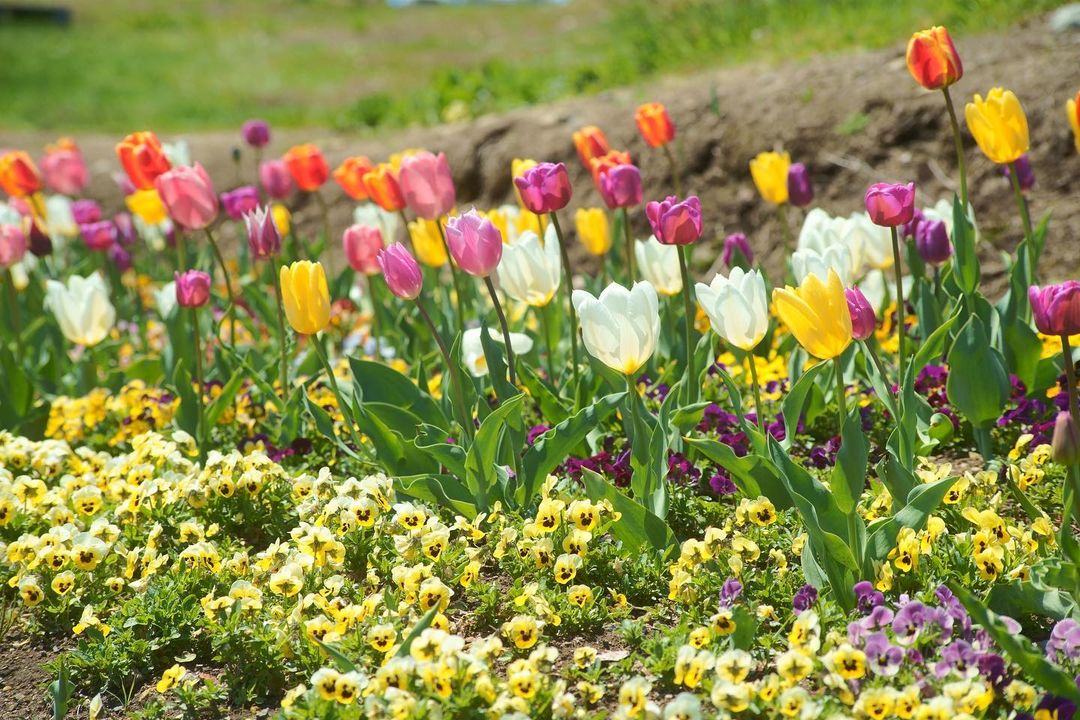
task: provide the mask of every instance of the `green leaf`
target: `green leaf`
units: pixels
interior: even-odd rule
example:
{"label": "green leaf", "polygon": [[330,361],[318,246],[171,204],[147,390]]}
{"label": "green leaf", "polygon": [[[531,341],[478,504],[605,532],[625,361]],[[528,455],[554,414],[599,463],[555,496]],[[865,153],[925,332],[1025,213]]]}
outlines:
{"label": "green leaf", "polygon": [[966,211],[963,207],[958,196],[954,196],[953,211],[953,244],[954,248],[953,277],[960,290],[966,295],[971,295],[977,290],[980,280],[980,271],[978,258],[975,246],[974,231],[969,222]]}
{"label": "green leaf", "polygon": [[664,555],[677,550],[678,544],[674,534],[666,522],[626,495],[600,475],[586,468],[582,471],[587,496],[595,502],[607,499],[621,516],[611,527],[611,533],[632,553],[648,548]]}
{"label": "green leaf", "polygon": [[221,416],[233,402],[246,377],[241,373],[235,373],[223,387],[219,395],[206,406],[205,419],[207,427],[206,433],[217,424]]}
{"label": "green leaf", "polygon": [[[412,413],[425,422],[449,430],[449,422],[439,406],[430,395],[420,389],[412,380],[383,363],[364,360],[352,357],[349,361],[354,385],[359,386],[365,403],[378,402],[396,406]],[[449,377],[445,376],[444,381],[449,382]]]}
{"label": "green leaf", "polygon": [[523,425],[523,407],[525,398],[525,394],[519,394],[502,404],[488,415],[481,424],[473,443],[467,453],[465,465],[466,473],[466,484],[470,491],[479,510],[486,511],[489,507],[489,496],[493,489],[497,489],[498,480],[495,467],[502,440],[510,427],[521,429]]}
{"label": "green leaf", "polygon": [[[482,322],[480,329],[480,340],[489,372],[488,377],[491,381],[497,397],[500,401],[504,401],[518,394],[519,390],[507,380],[507,364],[503,350],[505,346],[493,338],[486,324]],[[522,365],[519,357],[516,365]]]}
{"label": "green leaf", "polygon": [[420,427],[416,437],[412,441],[415,447],[421,452],[427,455],[458,477],[464,478],[466,473],[465,467],[466,449],[460,445],[446,442],[446,431],[435,426],[425,424]]}
{"label": "green leaf", "polygon": [[469,519],[475,518],[478,513],[473,497],[469,490],[456,476],[442,474],[424,474],[412,476],[404,476],[396,478],[395,485],[400,493],[422,501],[438,504]]}
{"label": "green leaf", "polygon": [[1038,336],[1026,322],[1017,317],[1010,320],[1002,316],[1002,349],[1008,370],[1014,374],[1023,382],[1029,393],[1036,389],[1037,377],[1043,346]]}
{"label": "green leaf", "polygon": [[[1014,617],[1020,617],[1035,615],[1061,620],[1072,615],[1076,608],[1075,603],[1068,594],[1056,588],[1050,588],[1034,582],[995,584],[992,588],[986,604],[992,611]],[[1035,576],[1035,568],[1032,568],[1033,581]]]}
{"label": "green leaf", "polygon": [[865,433],[863,431],[859,409],[854,409],[845,419],[841,432],[842,441],[831,476],[830,485],[836,505],[841,512],[847,514],[853,511],[865,487],[869,449]]}
{"label": "green leaf", "polygon": [[539,405],[542,416],[549,423],[559,424],[569,416],[571,409],[565,405],[553,388],[538,375],[528,364],[520,363],[517,369],[520,382],[525,385],[532,397]]}
{"label": "green leaf", "polygon": [[333,660],[339,671],[343,673],[355,672],[358,669],[354,662],[349,658],[335,645],[324,643],[320,640],[316,640],[321,649],[325,651]]}
{"label": "green leaf", "polygon": [[733,481],[744,495],[750,498],[761,496],[767,497],[778,510],[785,510],[793,506],[791,497],[780,478],[774,465],[764,457],[754,454],[738,457],[730,446],[715,440],[686,437],[683,441],[729,472]]}
{"label": "green leaf", "polygon": [[177,425],[193,437],[197,437],[199,412],[198,404],[199,400],[192,384],[192,379],[183,360],[179,359],[176,364],[173,375],[173,388],[180,400],[180,405],[175,415]]}
{"label": "green leaf", "polygon": [[999,353],[992,348],[984,323],[978,316],[972,315],[959,332],[949,353],[948,360],[950,368],[946,386],[948,399],[976,429],[986,427],[1000,416],[1009,397],[1010,385],[1003,361]]}
{"label": "green leaf", "polygon": [[932,332],[929,337],[922,341],[913,357],[909,366],[909,371],[912,379],[917,378],[919,373],[929,364],[938,360],[942,355],[947,338],[952,327],[959,318],[959,313],[954,313]]}
{"label": "green leaf", "polygon": [[875,524],[868,536],[866,554],[871,560],[878,561],[884,560],[895,545],[896,539],[902,528],[909,528],[916,531],[922,530],[931,514],[936,511],[948,491],[958,479],[953,477],[918,485],[909,493],[903,506],[889,519],[881,523]]}
{"label": "green leaf", "polygon": [[809,401],[811,393],[815,388],[815,382],[820,374],[831,367],[830,363],[822,362],[807,370],[791,388],[782,405],[785,427],[785,438],[782,444],[784,448],[790,447],[795,437],[798,424]]}
{"label": "green leaf", "polygon": [[902,507],[910,493],[917,483],[915,476],[899,462],[890,448],[877,465],[876,470],[878,478],[886,488],[893,500],[893,507],[898,508]]}

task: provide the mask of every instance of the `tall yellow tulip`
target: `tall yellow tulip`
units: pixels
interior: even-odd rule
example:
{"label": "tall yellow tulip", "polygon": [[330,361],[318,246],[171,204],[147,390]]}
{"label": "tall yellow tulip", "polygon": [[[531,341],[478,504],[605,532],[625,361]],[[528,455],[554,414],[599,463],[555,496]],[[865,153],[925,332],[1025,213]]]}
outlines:
{"label": "tall yellow tulip", "polygon": [[1011,91],[993,87],[988,94],[985,100],[977,93],[972,102],[967,104],[965,110],[966,121],[969,129],[983,153],[993,162],[999,164],[1008,164],[1014,162],[1027,152],[1030,146],[1028,125],[1025,114],[1017,97]]}
{"label": "tall yellow tulip", "polygon": [[437,221],[419,218],[408,224],[409,234],[417,260],[430,267],[439,268],[446,264],[449,258],[438,228]]}
{"label": "tall yellow tulip", "polygon": [[763,199],[772,204],[781,205],[788,201],[788,177],[790,166],[790,155],[786,152],[782,153],[772,152],[761,152],[750,163],[750,171],[754,182]]}
{"label": "tall yellow tulip", "polygon": [[318,262],[305,261],[296,261],[288,266],[281,266],[279,275],[283,304],[288,322],[298,334],[315,335],[330,323],[330,300],[327,282],[323,266]]}
{"label": "tall yellow tulip", "polygon": [[776,288],[773,292],[773,301],[777,315],[804,348],[812,355],[823,360],[833,359],[843,353],[852,340],[852,323],[842,282],[834,270],[830,269],[827,282],[823,283],[816,274],[809,274],[798,288]]}
{"label": "tall yellow tulip", "polygon": [[575,224],[579,239],[586,251],[595,256],[603,256],[610,250],[612,242],[607,215],[603,208],[579,208],[575,214]]}

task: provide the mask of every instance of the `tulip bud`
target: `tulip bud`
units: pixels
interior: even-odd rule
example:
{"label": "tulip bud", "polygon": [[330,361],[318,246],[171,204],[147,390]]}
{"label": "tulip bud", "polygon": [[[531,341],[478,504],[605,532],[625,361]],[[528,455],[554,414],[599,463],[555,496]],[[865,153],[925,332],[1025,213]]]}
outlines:
{"label": "tulip bud", "polygon": [[748,239],[744,233],[735,233],[725,237],[723,244],[722,261],[727,267],[740,267],[747,271],[753,263],[754,255],[749,245]]}
{"label": "tulip bud", "polygon": [[572,137],[575,148],[584,167],[590,170],[592,160],[608,153],[610,149],[606,136],[600,128],[593,126],[586,126],[573,133]]}
{"label": "tulip bud", "polygon": [[342,237],[344,251],[349,264],[355,271],[368,275],[378,272],[377,256],[384,246],[383,238],[380,230],[376,227],[354,224],[345,230]]}
{"label": "tulip bud", "polygon": [[524,207],[537,215],[546,214],[563,209],[571,199],[571,186],[566,167],[563,163],[544,163],[538,164],[512,179]]}
{"label": "tulip bud", "polygon": [[174,272],[174,279],[177,303],[182,307],[194,308],[204,306],[209,299],[211,284],[211,278],[207,273],[197,270],[189,270],[182,273]]}
{"label": "tulip bud", "polygon": [[794,163],[789,167],[787,182],[789,203],[797,207],[804,208],[809,206],[814,198],[814,193],[807,167],[802,163]]}
{"label": "tulip bud", "polygon": [[634,207],[642,203],[643,197],[642,183],[639,169],[635,166],[630,164],[619,164],[602,171],[598,176],[598,184],[601,195],[605,203],[610,209]]}
{"label": "tulip bud", "polygon": [[922,260],[926,263],[933,266],[939,266],[945,263],[952,255],[953,251],[945,222],[941,220],[922,221],[917,227],[915,239],[917,252]]}
{"label": "tulip bud", "polygon": [[1070,280],[1059,284],[1040,287],[1036,285],[1029,287],[1028,292],[1034,321],[1037,328],[1043,334],[1056,336],[1080,334],[1080,281]]}
{"label": "tulip bud", "polygon": [[701,236],[702,228],[700,199],[693,195],[680,202],[675,196],[668,196],[663,202],[649,202],[646,207],[646,214],[657,240],[664,245],[685,245],[693,243]]}
{"label": "tulip bud", "polygon": [[121,244],[117,242],[108,249],[107,254],[110,261],[117,269],[121,273],[125,272],[133,266],[131,253]]}
{"label": "tulip bud", "polygon": [[1080,91],[1078,91],[1075,97],[1068,100],[1066,104],[1067,117],[1074,136],[1074,143],[1078,153],[1080,150]]}
{"label": "tulip bud", "polygon": [[14,225],[0,225],[0,267],[9,267],[21,261],[27,249],[27,240],[25,235],[19,227]]}
{"label": "tulip bud", "polygon": [[257,207],[243,215],[247,234],[249,249],[255,259],[261,259],[274,256],[280,252],[281,244],[281,234],[275,222],[270,209],[266,207]]}
{"label": "tulip bud", "polygon": [[852,337],[856,340],[862,341],[870,337],[876,329],[877,319],[873,308],[861,291],[856,286],[844,291],[851,320],[852,328]]}
{"label": "tulip bud", "polygon": [[875,183],[868,188],[864,198],[866,210],[872,222],[876,225],[884,227],[898,227],[910,221],[914,213],[915,184],[911,183],[906,185],[883,183]]}
{"label": "tulip bud", "polygon": [[765,201],[780,206],[788,201],[788,180],[790,164],[790,157],[788,153],[763,152],[754,157],[750,163],[751,176],[760,194]]}
{"label": "tulip bud", "polygon": [[259,148],[263,147],[269,143],[270,139],[270,129],[269,125],[266,121],[258,119],[253,119],[245,122],[242,127],[242,135],[245,142],[252,147]]}
{"label": "tulip bud", "polygon": [[92,251],[106,251],[117,242],[117,228],[110,219],[96,222],[80,225],[80,233],[88,249]]}
{"label": "tulip bud", "polygon": [[183,228],[189,230],[199,230],[208,226],[216,217],[218,209],[218,200],[209,176],[199,163],[192,166],[179,166],[164,173],[155,179],[155,187],[171,218]]}
{"label": "tulip bud", "polygon": [[29,251],[37,257],[44,257],[52,254],[53,250],[52,238],[43,230],[40,223],[33,219],[29,221],[28,246]]}
{"label": "tulip bud", "polygon": [[259,178],[261,186],[270,197],[276,199],[284,199],[292,192],[294,185],[292,178],[287,166],[283,160],[270,160],[261,163],[259,167]]}
{"label": "tulip bud", "polygon": [[927,90],[936,90],[945,88],[959,80],[963,74],[962,63],[948,32],[944,27],[936,26],[926,30],[914,33],[910,39],[907,47],[906,60],[909,71],[914,79]]}
{"label": "tulip bud", "polygon": [[665,106],[657,102],[640,105],[635,112],[635,122],[642,137],[650,147],[660,147],[672,141],[676,133],[675,127]]}
{"label": "tulip bud", "polygon": [[292,147],[283,155],[283,160],[293,180],[300,189],[309,192],[317,190],[325,183],[329,176],[329,168],[326,160],[321,151],[314,145],[309,143]]}
{"label": "tulip bud", "polygon": [[359,201],[368,200],[368,194],[363,182],[363,176],[373,168],[371,161],[366,156],[353,156],[345,159],[333,172],[334,179],[347,195],[353,199]]}
{"label": "tulip bud", "polygon": [[456,203],[456,193],[451,172],[445,154],[441,153],[437,155],[425,151],[403,158],[398,175],[398,181],[405,203],[417,216],[425,219],[434,220],[450,212]]}
{"label": "tulip bud", "polygon": [[447,244],[456,264],[468,273],[478,277],[486,277],[494,271],[502,257],[502,235],[489,219],[483,218],[473,209],[462,215],[450,218],[447,222],[445,231]]}
{"label": "tulip bud", "polygon": [[100,206],[95,200],[89,199],[79,199],[71,203],[71,208],[72,216],[76,223],[80,225],[97,222],[102,219],[102,211]]}
{"label": "tulip bud", "polygon": [[395,242],[378,253],[376,261],[383,274],[385,280],[392,293],[401,299],[414,300],[419,296],[423,283],[423,276],[420,268],[415,259],[401,243]]}
{"label": "tulip bud", "polygon": [[240,220],[246,214],[258,207],[260,203],[259,193],[255,187],[249,185],[238,187],[233,190],[221,193],[220,198],[222,206],[228,216],[234,220]]}
{"label": "tulip bud", "polygon": [[[1014,164],[1017,171],[1017,177],[1018,183],[1022,192],[1028,192],[1035,186],[1035,176],[1030,161],[1030,156],[1026,153],[1016,160]],[[1009,165],[1002,165],[1002,174],[1011,181],[1011,169]]]}
{"label": "tulip bud", "polygon": [[1052,440],[1052,456],[1055,462],[1065,465],[1071,465],[1080,463],[1080,429],[1069,411],[1060,411],[1056,418]]}

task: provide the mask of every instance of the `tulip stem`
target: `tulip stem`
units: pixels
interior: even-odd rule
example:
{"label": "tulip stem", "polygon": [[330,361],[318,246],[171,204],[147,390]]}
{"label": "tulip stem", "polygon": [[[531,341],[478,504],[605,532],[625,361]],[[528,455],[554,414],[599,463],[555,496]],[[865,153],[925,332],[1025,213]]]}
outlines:
{"label": "tulip stem", "polygon": [[694,371],[694,350],[693,341],[695,316],[690,291],[690,279],[686,254],[687,250],[686,246],[677,245],[682,285],[682,290],[685,320],[686,372],[686,382],[685,395],[688,403],[694,402],[697,394],[695,386],[697,381]]}
{"label": "tulip stem", "polygon": [[1010,180],[1015,198],[1021,217],[1024,231],[1026,264],[1026,280],[1028,285],[1034,284],[1035,270],[1034,264],[1035,260],[1033,244],[1034,236],[1029,209],[1019,181],[1019,175],[1016,162],[1008,163]]}
{"label": "tulip stem", "polygon": [[460,415],[458,422],[462,425],[462,430],[466,437],[471,440],[473,436],[472,412],[466,403],[459,366],[451,356],[447,347],[430,316],[419,300],[413,301],[435,340],[450,375],[457,401]]}
{"label": "tulip stem", "polygon": [[444,252],[446,253],[447,261],[451,271],[454,290],[457,297],[457,308],[456,316],[458,333],[464,333],[465,296],[461,283],[460,275],[454,263],[453,258],[449,250],[448,244],[442,219],[440,218],[435,221]]}
{"label": "tulip stem", "polygon": [[633,286],[635,276],[634,265],[634,250],[633,237],[629,221],[628,208],[621,208],[625,243],[625,249],[627,265],[627,274],[628,286]]}
{"label": "tulip stem", "polygon": [[380,331],[378,319],[378,305],[379,301],[376,297],[377,289],[377,280],[375,275],[366,275],[365,278],[367,283],[369,299],[372,306],[372,315],[370,329],[374,347],[374,360],[381,360],[382,356],[380,345]]}
{"label": "tulip stem", "polygon": [[22,330],[21,316],[17,296],[17,290],[15,286],[14,278],[10,268],[5,268],[4,281],[8,304],[10,308],[11,321],[17,354],[21,357],[23,351]]}
{"label": "tulip stem", "polygon": [[681,178],[676,158],[670,148],[670,144],[665,143],[662,147],[668,161],[673,183],[677,196],[681,198],[683,197]]}
{"label": "tulip stem", "polygon": [[1068,387],[1069,408],[1074,422],[1080,422],[1080,403],[1077,396],[1077,388],[1074,363],[1069,337],[1066,333],[1061,335],[1063,361]]}
{"label": "tulip stem", "polygon": [[204,230],[210,244],[215,257],[223,273],[229,303],[226,313],[229,320],[230,332],[230,350],[235,352],[235,299],[230,275],[225,260],[215,239],[208,225]]}
{"label": "tulip stem", "polygon": [[765,420],[762,405],[759,380],[756,364],[756,358],[751,350],[747,355],[752,382],[755,405],[755,411],[757,416],[758,426],[764,436],[766,433]]}
{"label": "tulip stem", "polygon": [[968,197],[967,179],[965,159],[963,144],[960,127],[948,86],[942,88],[951,125],[957,159],[957,163],[960,182],[960,196],[966,215],[969,202]]}
{"label": "tulip stem", "polygon": [[839,430],[838,434],[843,435],[843,427],[847,417],[846,396],[846,389],[843,376],[843,370],[841,356],[837,355],[834,360],[836,387],[839,421]]}
{"label": "tulip stem", "polygon": [[203,399],[203,361],[197,307],[191,307],[191,317],[194,352],[194,376],[197,411],[196,422],[196,437],[198,441],[200,458],[205,459],[207,442],[209,438],[209,429],[205,427],[205,415]]}
{"label": "tulip stem", "polygon": [[891,391],[889,379],[883,364],[876,350],[873,338],[869,338],[863,342],[863,346],[874,365],[878,374],[889,391],[886,397],[882,399],[890,413],[891,413],[895,422],[899,422],[899,415],[894,396]]}
{"label": "tulip stem", "polygon": [[183,231],[177,227],[174,231],[174,242],[177,259],[177,272],[182,273],[188,269],[186,266],[186,255]]}
{"label": "tulip stem", "polygon": [[572,364],[575,392],[579,381],[578,326],[578,320],[572,297],[573,291],[572,274],[568,251],[556,212],[552,210],[550,214],[559,245],[564,274],[564,283],[571,324],[571,342]]}
{"label": "tulip stem", "polygon": [[554,369],[554,348],[550,332],[550,324],[547,316],[548,310],[548,305],[533,308],[540,317],[541,328],[544,336],[547,353],[546,363],[549,381],[553,386],[557,381]]}
{"label": "tulip stem", "polygon": [[286,335],[282,293],[280,281],[280,273],[272,271],[275,296],[275,302],[277,314],[277,326],[279,337],[279,379],[281,386],[282,412],[284,412],[289,398],[288,377],[287,333]]}
{"label": "tulip stem", "polygon": [[317,189],[312,192],[320,209],[324,238],[325,242],[329,242],[330,236],[330,232],[329,209],[325,199]]}
{"label": "tulip stem", "polygon": [[901,253],[900,255],[899,238],[896,226],[890,228],[894,262],[894,273],[896,285],[896,321],[898,336],[898,357],[899,385],[902,389],[904,382],[905,356],[905,318],[906,312],[902,282]]}
{"label": "tulip stem", "polygon": [[493,304],[501,327],[507,354],[507,361],[509,381],[512,385],[516,385],[515,357],[512,346],[508,324],[495,288],[490,275],[484,277],[484,281]]}
{"label": "tulip stem", "polygon": [[326,374],[330,385],[338,404],[343,420],[347,427],[358,454],[365,451],[355,427],[350,411],[343,398],[335,375],[329,362],[327,351],[324,346],[322,338],[316,335],[310,335],[309,337]]}

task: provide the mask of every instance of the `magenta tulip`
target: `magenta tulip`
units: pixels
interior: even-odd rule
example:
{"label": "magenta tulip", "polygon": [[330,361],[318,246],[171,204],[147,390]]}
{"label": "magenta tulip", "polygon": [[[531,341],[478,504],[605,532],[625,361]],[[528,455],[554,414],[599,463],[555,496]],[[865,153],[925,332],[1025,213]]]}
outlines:
{"label": "magenta tulip", "polygon": [[288,197],[294,191],[294,183],[290,172],[285,162],[279,159],[264,161],[259,166],[259,181],[264,191],[272,198],[280,200]]}
{"label": "magenta tulip", "polygon": [[209,298],[211,285],[211,278],[207,273],[197,270],[189,270],[183,273],[174,273],[174,277],[177,301],[180,306],[190,308],[199,307],[206,304]]}
{"label": "magenta tulip", "polygon": [[170,217],[183,228],[189,230],[199,230],[208,226],[216,217],[218,210],[218,199],[209,176],[199,163],[192,166],[178,166],[164,173],[155,179],[155,187]]}
{"label": "magenta tulip", "polygon": [[132,255],[123,245],[118,242],[113,245],[108,249],[107,254],[110,261],[121,273],[125,272],[133,267]]}
{"label": "magenta tulip", "polygon": [[563,163],[542,162],[529,169],[519,176],[512,179],[526,208],[537,215],[550,213],[563,209],[571,199],[572,191],[567,169]]}
{"label": "magenta tulip", "polygon": [[803,163],[794,163],[789,167],[787,183],[789,203],[797,207],[804,208],[809,206],[814,198],[814,193],[808,170]]}
{"label": "magenta tulip", "polygon": [[242,135],[246,143],[253,147],[260,148],[268,144],[270,140],[270,129],[269,125],[266,121],[258,119],[253,119],[245,122],[242,127]]}
{"label": "magenta tulip", "polygon": [[72,216],[75,222],[80,225],[93,223],[101,220],[103,215],[101,207],[95,200],[87,199],[80,199],[71,203]]}
{"label": "magenta tulip", "polygon": [[422,272],[417,262],[410,252],[400,243],[395,242],[388,247],[380,251],[376,257],[376,261],[391,292],[398,297],[407,300],[414,300],[419,296],[423,283],[423,277]]}
{"label": "magenta tulip", "polygon": [[9,267],[21,261],[27,249],[27,240],[25,235],[19,227],[14,225],[0,225],[0,267]]}
{"label": "magenta tulip", "polygon": [[279,231],[268,207],[258,207],[243,216],[247,233],[248,244],[250,252],[255,259],[263,259],[277,255],[281,248],[281,239]]}
{"label": "magenta tulip", "polygon": [[80,225],[80,232],[85,244],[89,250],[102,252],[108,250],[117,242],[118,233],[115,225],[110,219],[96,222]]}
{"label": "magenta tulip", "polygon": [[1047,335],[1070,336],[1080,334],[1080,281],[1070,280],[1059,284],[1040,287],[1036,285],[1030,286],[1028,293],[1036,326],[1040,332]]}
{"label": "magenta tulip", "polygon": [[722,262],[729,267],[733,267],[738,258],[737,253],[741,254],[746,266],[753,265],[754,255],[749,245],[748,239],[744,233],[735,233],[725,237],[723,244],[722,257]]}
{"label": "magenta tulip", "polygon": [[406,204],[418,217],[433,221],[451,211],[456,201],[456,193],[446,155],[440,152],[437,156],[425,151],[402,158],[398,177],[398,183]]}
{"label": "magenta tulip", "polygon": [[636,166],[629,164],[621,164],[610,168],[600,174],[597,182],[602,198],[609,209],[634,207],[641,204],[643,197],[642,184],[640,171]]}
{"label": "magenta tulip", "polygon": [[449,218],[446,225],[446,238],[449,250],[456,264],[470,274],[479,277],[487,277],[496,269],[502,256],[503,245],[501,233],[490,220],[483,218],[473,209],[462,215]]}
{"label": "magenta tulip", "polygon": [[674,196],[668,196],[663,202],[649,202],[646,207],[646,213],[654,234],[659,242],[666,245],[688,245],[696,241],[701,235],[702,230],[701,207],[699,197],[691,196],[681,202]]}
{"label": "magenta tulip", "polygon": [[379,228],[357,224],[351,226],[344,231],[342,239],[344,252],[350,265],[355,271],[368,275],[378,272],[377,256],[384,246],[382,234]]}
{"label": "magenta tulip", "polygon": [[915,233],[915,239],[916,249],[921,259],[926,263],[933,266],[940,266],[949,260],[953,253],[953,249],[948,234],[948,230],[943,220],[924,220],[917,225]]}
{"label": "magenta tulip", "polygon": [[867,299],[857,287],[844,290],[852,325],[852,338],[860,341],[868,339],[875,331],[877,323],[876,315],[873,308]]}
{"label": "magenta tulip", "polygon": [[[1036,181],[1029,155],[1024,153],[1014,164],[1017,172],[1017,177],[1020,188],[1023,192],[1027,192],[1033,189]],[[1011,178],[1011,170],[1010,165],[1006,164],[1001,165],[1003,175],[1007,178]]]}
{"label": "magenta tulip", "polygon": [[885,227],[898,227],[911,221],[914,214],[915,187],[914,183],[902,184],[874,183],[867,191],[864,198],[865,206],[871,220],[874,224]]}
{"label": "magenta tulip", "polygon": [[221,193],[220,197],[222,206],[228,216],[234,220],[241,220],[245,214],[254,210],[260,203],[259,193],[256,187],[248,185],[238,187],[233,190]]}

